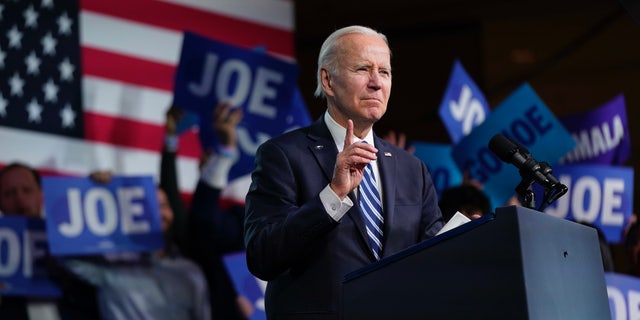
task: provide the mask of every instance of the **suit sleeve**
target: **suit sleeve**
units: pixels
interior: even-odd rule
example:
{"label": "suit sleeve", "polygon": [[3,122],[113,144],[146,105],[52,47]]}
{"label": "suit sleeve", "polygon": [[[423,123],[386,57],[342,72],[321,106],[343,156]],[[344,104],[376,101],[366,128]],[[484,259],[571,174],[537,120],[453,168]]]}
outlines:
{"label": "suit sleeve", "polygon": [[433,237],[441,230],[444,225],[444,220],[442,216],[441,211],[438,205],[438,197],[430,174],[424,162],[420,161],[422,176],[424,182],[423,197],[423,205],[421,223],[423,227],[422,241]]}
{"label": "suit sleeve", "polygon": [[245,225],[245,244],[247,252],[247,263],[250,271],[257,277],[267,281],[273,279],[290,268],[295,263],[304,259],[315,241],[321,241],[322,236],[334,228],[337,224],[326,212],[320,200],[319,195],[300,201],[301,188],[306,188],[308,182],[297,175],[293,165],[303,166],[305,164],[293,164],[291,158],[292,152],[288,152],[272,141],[268,141],[260,146],[256,154],[256,166],[252,175],[252,184],[246,198]]}

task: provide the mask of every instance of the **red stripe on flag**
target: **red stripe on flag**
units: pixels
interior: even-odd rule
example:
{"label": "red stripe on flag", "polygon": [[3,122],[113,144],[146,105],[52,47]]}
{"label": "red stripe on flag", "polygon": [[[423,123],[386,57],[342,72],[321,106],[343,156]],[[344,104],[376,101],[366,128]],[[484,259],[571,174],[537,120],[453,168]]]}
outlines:
{"label": "red stripe on flag", "polygon": [[[159,152],[162,148],[164,136],[164,127],[141,122],[123,118],[116,118],[87,111],[84,115],[85,134],[85,138],[92,141],[101,142],[129,148],[141,149],[155,152]],[[196,131],[189,131],[181,135],[179,145],[179,155],[194,158],[199,158],[201,153],[201,148],[198,141],[198,137]]]}
{"label": "red stripe on flag", "polygon": [[173,92],[174,75],[176,68],[175,66],[119,54],[85,46],[81,48],[82,54],[83,74],[106,78],[137,85],[149,87],[171,92]]}
{"label": "red stripe on flag", "polygon": [[159,1],[145,0],[138,0],[134,1],[126,0],[97,1],[81,1],[81,9],[122,18],[182,32],[188,30],[227,43],[248,48],[253,48],[259,46],[265,46],[267,51],[290,57],[294,57],[293,32],[269,26],[201,10]]}

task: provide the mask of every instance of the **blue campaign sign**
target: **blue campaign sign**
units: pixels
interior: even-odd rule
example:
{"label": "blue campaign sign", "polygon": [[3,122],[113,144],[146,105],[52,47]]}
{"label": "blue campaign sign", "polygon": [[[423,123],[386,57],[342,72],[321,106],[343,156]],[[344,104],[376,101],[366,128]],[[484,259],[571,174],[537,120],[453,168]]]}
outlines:
{"label": "blue campaign sign", "polygon": [[223,257],[224,262],[238,295],[243,296],[250,301],[254,309],[249,319],[252,320],[264,320],[266,317],[264,302],[264,293],[266,289],[266,282],[257,278],[250,273],[246,264],[246,257],[244,252],[238,252],[236,253],[228,254]]}
{"label": "blue campaign sign", "polygon": [[493,207],[502,206],[515,194],[515,189],[521,180],[518,170],[515,166],[503,162],[488,148],[488,144],[492,137],[499,133],[519,143],[528,149],[536,160],[553,165],[562,157],[575,146],[575,142],[569,133],[530,86],[525,83],[504,100],[489,116],[486,120],[455,146],[452,153],[454,160],[462,172],[467,172],[471,178],[483,184],[484,190],[491,200]]}
{"label": "blue campaign sign", "polygon": [[98,183],[87,177],[44,177],[42,183],[45,200],[45,212],[51,253],[55,255],[69,255],[98,254],[112,252],[140,252],[156,250],[163,247],[163,237],[161,227],[157,189],[151,176],[142,177],[113,177],[109,183]]}
{"label": "blue campaign sign", "polygon": [[423,142],[411,142],[415,149],[414,155],[423,161],[427,165],[436,189],[438,196],[440,196],[444,190],[461,184],[463,180],[463,176],[459,169],[455,164],[451,155],[452,145]]}
{"label": "blue campaign sign", "polygon": [[610,319],[640,319],[640,279],[636,277],[628,275],[615,273],[605,273],[605,280],[607,287],[607,291],[612,318]]}
{"label": "blue campaign sign", "polygon": [[46,267],[46,259],[48,255],[47,236],[45,229],[44,220],[36,218],[28,218],[21,216],[0,216],[0,295],[42,297],[61,297],[61,290],[55,283],[50,280]]}
{"label": "blue campaign sign", "polygon": [[456,60],[452,69],[448,85],[439,108],[439,114],[454,144],[472,131],[472,129],[479,125],[486,119],[490,112],[489,105],[483,93],[466,71],[459,60]]}
{"label": "blue campaign sign", "polygon": [[[623,230],[628,224],[629,220],[633,214],[633,185],[634,169],[629,167],[618,167],[602,165],[586,165],[571,164],[553,166],[553,174],[560,182],[568,187],[568,192],[557,200],[544,210],[547,213],[558,217],[580,222],[585,222],[595,225],[603,232],[609,243],[621,243]],[[542,190],[536,190],[536,196],[537,200],[541,199]]]}
{"label": "blue campaign sign", "polygon": [[631,145],[626,110],[625,97],[621,94],[598,108],[581,113],[563,117],[560,119],[561,121],[577,142],[577,146],[561,160],[562,163],[585,163],[617,165],[623,165],[631,154]]}
{"label": "blue campaign sign", "polygon": [[244,116],[237,129],[240,157],[228,176],[231,180],[250,172],[253,168],[255,152],[258,146],[270,138],[293,128],[310,124],[300,115],[308,112],[297,90],[297,82],[298,68],[296,64],[282,60],[255,50],[237,47],[185,31],[180,60],[176,74],[174,86],[174,103],[181,108],[196,112],[199,116],[199,134],[203,150],[216,150],[218,143],[212,128],[212,120],[213,108],[220,102],[228,102],[234,107],[239,107],[243,109]]}

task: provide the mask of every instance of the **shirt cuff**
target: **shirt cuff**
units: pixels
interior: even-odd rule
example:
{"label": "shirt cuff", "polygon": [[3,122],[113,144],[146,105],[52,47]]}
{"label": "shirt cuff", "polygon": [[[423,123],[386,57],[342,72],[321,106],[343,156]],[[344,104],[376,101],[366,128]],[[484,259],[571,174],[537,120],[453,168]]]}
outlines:
{"label": "shirt cuff", "polygon": [[339,221],[353,205],[353,203],[349,197],[346,197],[341,201],[328,184],[319,194],[320,199],[326,211],[335,221]]}
{"label": "shirt cuff", "polygon": [[176,153],[175,152],[177,151],[179,143],[179,140],[177,135],[167,135],[166,134],[164,143],[167,151]]}
{"label": "shirt cuff", "polygon": [[223,189],[228,185],[228,181],[229,173],[236,159],[233,157],[229,157],[225,156],[215,153],[213,153],[206,162],[201,171],[200,176],[201,180],[212,188]]}

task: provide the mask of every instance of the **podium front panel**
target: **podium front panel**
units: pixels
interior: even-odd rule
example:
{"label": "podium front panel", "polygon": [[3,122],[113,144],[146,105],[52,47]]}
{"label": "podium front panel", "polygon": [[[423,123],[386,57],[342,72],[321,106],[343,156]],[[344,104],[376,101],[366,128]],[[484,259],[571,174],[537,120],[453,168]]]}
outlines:
{"label": "podium front panel", "polygon": [[525,208],[512,206],[497,209],[495,214],[473,221],[346,276],[343,285],[343,319],[606,319],[611,318],[597,236],[595,229]]}

